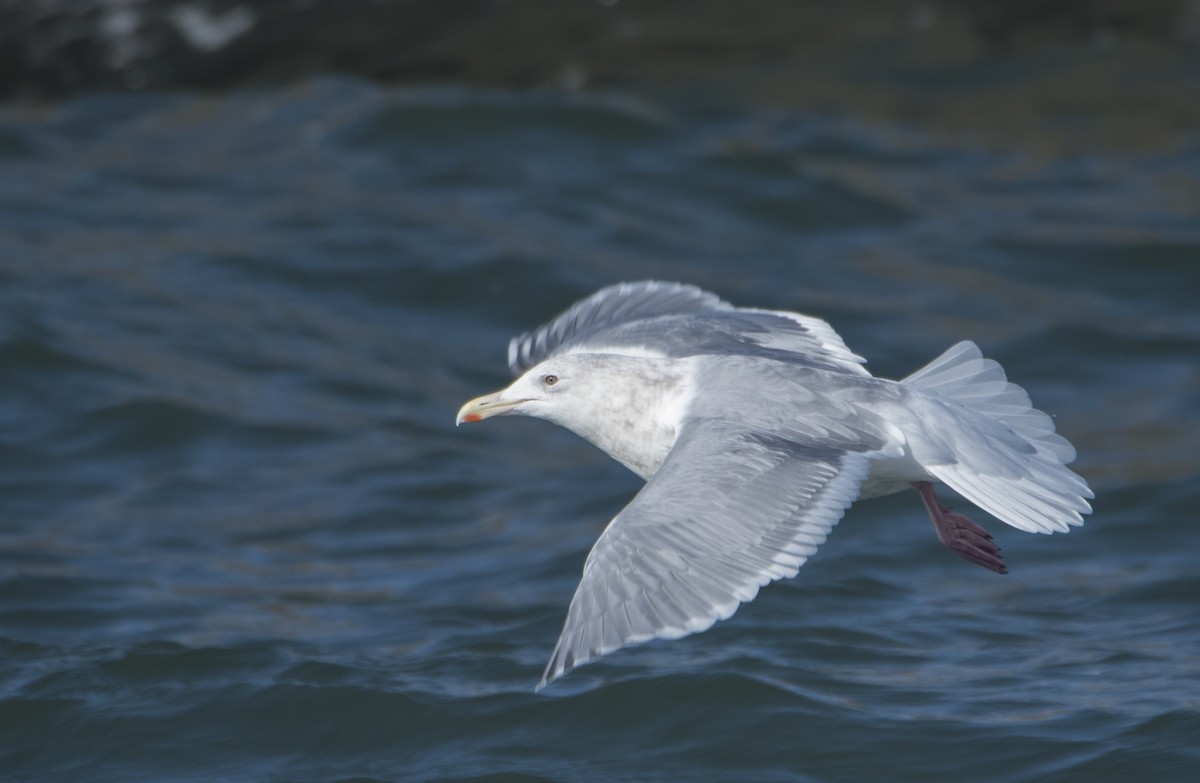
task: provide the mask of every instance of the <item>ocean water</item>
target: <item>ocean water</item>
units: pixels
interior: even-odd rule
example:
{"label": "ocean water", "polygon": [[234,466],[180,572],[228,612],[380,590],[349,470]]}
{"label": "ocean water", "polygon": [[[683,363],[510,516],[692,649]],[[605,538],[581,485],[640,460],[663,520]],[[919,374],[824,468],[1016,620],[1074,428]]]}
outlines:
{"label": "ocean water", "polygon": [[[0,778],[23,781],[1077,781],[1195,781],[1200,770],[1200,138],[1163,152],[1055,157],[892,126],[764,109],[705,109],[626,95],[387,89],[348,79],[318,79],[293,86],[218,94],[98,95],[0,110]],[[798,310],[827,318],[879,376],[902,377],[958,339],[974,339],[1059,422],[1097,496],[1087,524],[1065,536],[1035,537],[990,521],[1012,572],[1003,578],[962,562],[939,547],[915,494],[857,504],[797,578],[774,584],[709,633],[619,651],[534,694],[590,544],[640,482],[586,443],[541,421],[506,419],[455,429],[460,403],[506,383],[506,341],[604,284],[643,277],[695,282],[738,304]]]}

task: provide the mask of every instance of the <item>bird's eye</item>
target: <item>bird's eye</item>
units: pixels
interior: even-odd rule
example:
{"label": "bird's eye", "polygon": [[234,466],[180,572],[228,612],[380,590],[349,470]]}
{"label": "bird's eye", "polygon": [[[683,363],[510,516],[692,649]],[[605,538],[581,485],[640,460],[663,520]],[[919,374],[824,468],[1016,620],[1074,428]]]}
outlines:
{"label": "bird's eye", "polygon": [[548,374],[542,377],[542,383],[548,387],[556,385],[560,381],[557,375],[552,374]]}

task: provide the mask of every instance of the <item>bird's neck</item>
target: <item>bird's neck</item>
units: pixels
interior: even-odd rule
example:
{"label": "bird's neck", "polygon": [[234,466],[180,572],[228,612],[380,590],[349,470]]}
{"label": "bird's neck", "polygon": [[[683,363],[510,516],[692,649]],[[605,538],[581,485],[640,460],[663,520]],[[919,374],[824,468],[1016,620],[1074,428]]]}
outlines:
{"label": "bird's neck", "polygon": [[590,385],[580,404],[556,418],[556,423],[571,430],[608,454],[646,480],[655,473],[674,444],[678,429],[691,397],[691,369],[689,360],[604,356],[607,382]]}

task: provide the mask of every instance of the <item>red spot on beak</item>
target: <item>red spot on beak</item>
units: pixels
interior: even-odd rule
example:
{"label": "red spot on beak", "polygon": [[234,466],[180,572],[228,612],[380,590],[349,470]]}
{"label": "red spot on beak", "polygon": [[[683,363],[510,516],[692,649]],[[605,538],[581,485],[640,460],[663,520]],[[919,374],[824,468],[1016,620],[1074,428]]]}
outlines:
{"label": "red spot on beak", "polygon": [[476,413],[470,413],[463,417],[463,422],[477,422],[481,420],[481,416]]}

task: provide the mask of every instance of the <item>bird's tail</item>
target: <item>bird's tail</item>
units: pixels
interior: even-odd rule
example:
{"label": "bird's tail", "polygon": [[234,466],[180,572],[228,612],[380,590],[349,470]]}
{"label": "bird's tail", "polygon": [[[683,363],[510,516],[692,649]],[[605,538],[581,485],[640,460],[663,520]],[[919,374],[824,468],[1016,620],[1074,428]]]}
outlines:
{"label": "bird's tail", "polygon": [[[915,458],[940,480],[984,510],[1011,525],[1032,532],[1066,531],[1070,526],[1082,524],[1082,514],[1092,511],[1086,499],[1094,496],[1084,480],[1065,466],[1077,456],[1073,445],[1056,433],[1052,418],[1034,407],[1023,388],[1009,382],[1000,364],[984,357],[974,342],[966,341],[956,344],[926,366],[904,379],[902,384],[922,391],[940,405],[946,426],[945,439],[954,443],[929,441],[913,444]],[[955,459],[944,459],[946,452],[954,454]],[[930,449],[926,456],[917,452]]]}

